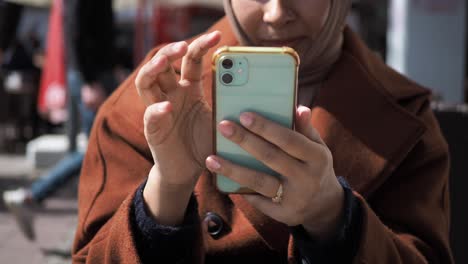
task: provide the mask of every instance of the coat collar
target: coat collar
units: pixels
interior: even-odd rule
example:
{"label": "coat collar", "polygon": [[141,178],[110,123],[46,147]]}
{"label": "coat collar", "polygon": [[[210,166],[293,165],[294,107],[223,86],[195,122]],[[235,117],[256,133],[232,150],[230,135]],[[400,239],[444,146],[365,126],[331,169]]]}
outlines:
{"label": "coat collar", "polygon": [[[363,44],[361,40],[350,29],[346,29],[344,50],[340,59],[334,67],[319,93],[313,109],[312,122],[316,127],[335,156],[335,166],[336,174],[347,177],[353,187],[363,195],[368,196],[383,182],[388,175],[402,160],[426,130],[424,123],[413,114],[397,103],[401,100],[416,97],[427,98],[429,92],[419,87],[400,75],[394,72],[379,58]],[[407,89],[400,89],[401,85]]]}
{"label": "coat collar", "polygon": [[[427,91],[418,87],[392,71],[366,47],[352,31],[346,28],[343,54],[330,73],[319,93],[313,107],[311,122],[319,132],[333,154],[336,175],[346,177],[353,188],[365,197],[369,196],[386,178],[408,153],[425,131],[424,123],[397,103],[401,99],[428,95]],[[264,215],[250,205],[240,195],[230,195],[229,197],[235,207],[240,210],[269,248],[282,252],[288,247],[288,228]],[[220,44],[209,51],[207,58],[203,61],[204,65],[205,96],[210,100],[212,80],[211,65],[211,54],[219,47],[226,45],[238,45],[226,18],[211,27],[210,31],[217,30],[222,31],[222,40]],[[212,181],[204,176],[197,187],[197,192],[202,195],[206,190],[215,188]],[[210,207],[222,207],[211,202],[213,197],[200,196],[201,211],[209,211]],[[408,89],[393,89],[393,85],[409,87]],[[233,215],[223,215],[229,224]],[[175,66],[180,68],[180,62],[176,62]]]}

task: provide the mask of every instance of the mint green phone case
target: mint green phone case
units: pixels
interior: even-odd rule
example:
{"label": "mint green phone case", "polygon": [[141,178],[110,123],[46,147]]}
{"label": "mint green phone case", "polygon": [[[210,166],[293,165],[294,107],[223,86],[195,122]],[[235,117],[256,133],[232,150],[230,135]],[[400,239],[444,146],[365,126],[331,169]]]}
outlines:
{"label": "mint green phone case", "polygon": [[[299,62],[299,58],[296,52],[290,48],[232,47],[220,48],[213,56],[213,80],[215,88],[213,95],[213,112],[214,130],[216,130],[216,125],[223,120],[229,120],[239,123],[240,114],[247,111],[255,112],[286,127],[293,129],[297,89],[297,77]],[[214,143],[215,153],[223,158],[240,165],[272,175],[279,176],[278,174],[256,159],[240,147],[223,137],[218,131],[214,131]],[[222,175],[215,175],[217,188],[223,193],[252,193],[253,191],[240,185]],[[231,81],[229,74],[233,77]],[[232,63],[228,63],[230,59]]]}

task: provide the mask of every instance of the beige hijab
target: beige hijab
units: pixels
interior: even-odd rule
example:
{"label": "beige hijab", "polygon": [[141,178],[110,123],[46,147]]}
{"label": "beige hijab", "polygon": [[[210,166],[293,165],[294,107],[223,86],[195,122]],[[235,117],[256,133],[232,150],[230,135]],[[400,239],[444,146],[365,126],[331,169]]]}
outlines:
{"label": "beige hijab", "polygon": [[[306,68],[300,68],[299,77],[299,103],[305,105],[311,105],[315,94],[328,73],[339,58],[341,54],[343,42],[343,32],[346,21],[346,17],[350,8],[351,0],[331,0],[330,14],[323,28],[309,52],[312,53],[308,55],[314,63]],[[233,11],[231,4],[231,0],[224,0],[224,6],[226,14],[237,37],[242,45],[253,45],[253,43],[248,37],[241,27]]]}

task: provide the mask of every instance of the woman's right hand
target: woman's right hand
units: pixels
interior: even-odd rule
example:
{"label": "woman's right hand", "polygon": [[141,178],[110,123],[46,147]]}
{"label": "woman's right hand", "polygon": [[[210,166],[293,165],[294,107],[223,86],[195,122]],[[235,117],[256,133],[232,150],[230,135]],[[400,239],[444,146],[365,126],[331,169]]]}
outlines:
{"label": "woman's right hand", "polygon": [[[220,32],[216,31],[198,38],[188,46],[185,42],[172,43],[159,50],[156,55],[139,70],[135,82],[139,95],[147,106],[144,116],[144,133],[154,160],[154,165],[150,172],[143,196],[149,210],[153,216],[160,224],[173,225],[181,223],[192,191],[202,171],[205,158],[210,154],[212,145],[211,130],[211,111],[203,95],[202,74],[202,60],[207,51],[218,43],[220,39]],[[171,64],[182,57],[181,79],[177,82],[177,76]]]}

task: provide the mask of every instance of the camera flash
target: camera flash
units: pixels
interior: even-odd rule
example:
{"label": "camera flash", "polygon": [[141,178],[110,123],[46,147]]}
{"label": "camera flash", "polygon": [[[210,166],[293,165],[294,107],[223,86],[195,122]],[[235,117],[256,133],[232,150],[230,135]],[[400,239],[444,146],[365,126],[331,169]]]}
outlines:
{"label": "camera flash", "polygon": [[237,73],[240,74],[244,73],[243,72],[243,69],[238,69]]}

